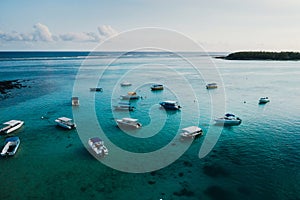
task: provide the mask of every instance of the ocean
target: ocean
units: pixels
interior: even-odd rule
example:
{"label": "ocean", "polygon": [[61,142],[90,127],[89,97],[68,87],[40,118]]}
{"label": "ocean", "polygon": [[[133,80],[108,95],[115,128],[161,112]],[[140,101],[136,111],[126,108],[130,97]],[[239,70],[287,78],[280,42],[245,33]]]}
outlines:
{"label": "ocean", "polygon": [[[91,54],[87,52],[0,52],[0,81],[9,80],[20,80],[25,87],[8,91],[0,96],[0,123],[15,119],[24,120],[26,125],[9,136],[20,136],[21,144],[15,156],[7,158],[0,158],[0,199],[116,199],[177,200],[236,200],[240,199],[273,200],[300,200],[300,79],[299,61],[231,61],[213,58],[224,53],[170,52],[96,52]],[[143,98],[131,102],[137,109],[131,113],[116,111],[112,107],[121,101],[120,96],[130,91],[135,91]],[[95,159],[87,145],[87,139],[94,136],[102,137],[110,153],[104,158]],[[213,119],[222,116],[227,112],[234,113],[243,120],[239,126],[225,127],[215,126]],[[126,117],[137,118],[144,126],[138,130],[124,130],[117,127],[115,120]],[[183,140],[180,136],[180,130],[188,126],[198,126],[203,129],[204,135],[194,140]],[[54,119],[63,116],[73,118],[77,126],[77,130],[65,130],[56,126]],[[182,107],[180,111],[166,111],[160,108],[159,103],[165,100],[177,100]],[[151,91],[150,86],[156,83],[165,85],[164,91]],[[71,96],[79,96],[80,106],[71,107]],[[217,81],[218,89],[207,90],[205,84]],[[270,102],[264,105],[258,105],[259,97],[270,97]],[[102,87],[104,92],[89,92],[92,87]],[[125,81],[131,82],[132,86],[122,88],[119,84]],[[5,135],[1,135],[0,141],[4,146]]]}

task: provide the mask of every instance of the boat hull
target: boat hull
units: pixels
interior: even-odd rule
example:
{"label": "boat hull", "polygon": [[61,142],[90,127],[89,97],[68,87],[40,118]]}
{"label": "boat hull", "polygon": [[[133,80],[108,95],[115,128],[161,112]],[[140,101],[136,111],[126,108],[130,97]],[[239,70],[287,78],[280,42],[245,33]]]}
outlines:
{"label": "boat hull", "polygon": [[229,126],[233,126],[240,125],[242,121],[243,120],[228,120],[220,119],[216,119],[215,122],[216,125]]}
{"label": "boat hull", "polygon": [[7,138],[6,143],[1,152],[1,156],[11,156],[15,155],[19,147],[20,143],[20,141],[18,137],[14,137],[12,138]]}
{"label": "boat hull", "polygon": [[8,134],[13,132],[17,130],[23,126],[24,122],[22,120],[20,123],[10,128],[5,128],[0,130],[0,133]]}

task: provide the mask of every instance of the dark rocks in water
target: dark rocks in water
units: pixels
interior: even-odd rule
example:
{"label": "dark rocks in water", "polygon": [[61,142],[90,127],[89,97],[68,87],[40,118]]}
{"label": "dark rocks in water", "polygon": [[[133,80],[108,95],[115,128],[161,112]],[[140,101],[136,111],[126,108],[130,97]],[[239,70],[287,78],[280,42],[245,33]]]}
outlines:
{"label": "dark rocks in water", "polygon": [[207,188],[204,192],[204,194],[205,194],[211,198],[213,200],[230,200],[234,199],[232,195],[232,193],[229,193],[231,192],[225,190],[219,186],[211,186]]}
{"label": "dark rocks in water", "polygon": [[0,81],[0,93],[4,95],[5,94],[7,94],[8,90],[16,89],[20,89],[28,86],[22,84],[21,82],[27,81],[25,80],[9,80],[7,81]]}
{"label": "dark rocks in water", "polygon": [[183,171],[182,173],[181,171],[178,175],[179,177],[183,177],[184,175]]}
{"label": "dark rocks in water", "polygon": [[148,181],[148,184],[152,185],[156,183],[156,181]]}
{"label": "dark rocks in water", "polygon": [[177,196],[185,196],[189,197],[194,196],[194,192],[190,191],[185,188],[184,188],[178,192],[174,192],[173,194]]}
{"label": "dark rocks in water", "polygon": [[225,177],[229,176],[229,174],[225,169],[220,166],[216,165],[205,165],[203,168],[203,170],[204,174],[205,174],[211,177]]}
{"label": "dark rocks in water", "polygon": [[188,167],[192,167],[192,163],[188,161],[185,161],[183,162],[184,166]]}
{"label": "dark rocks in water", "polygon": [[151,176],[155,176],[156,174],[155,170],[154,172],[153,170],[150,174]]}

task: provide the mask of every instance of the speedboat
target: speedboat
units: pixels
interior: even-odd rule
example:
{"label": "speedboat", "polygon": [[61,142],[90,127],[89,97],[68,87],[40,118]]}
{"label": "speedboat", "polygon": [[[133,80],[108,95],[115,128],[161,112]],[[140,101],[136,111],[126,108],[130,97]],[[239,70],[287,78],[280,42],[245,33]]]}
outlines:
{"label": "speedboat", "polygon": [[8,137],[10,138],[6,138],[5,142],[5,146],[3,148],[1,152],[1,156],[11,156],[15,155],[16,151],[17,151],[20,144],[20,140],[19,137]]}
{"label": "speedboat", "polygon": [[115,110],[124,111],[134,111],[134,108],[136,107],[132,106],[131,105],[129,102],[119,102],[118,105],[114,106]]}
{"label": "speedboat", "polygon": [[66,129],[70,129],[68,130],[75,128],[76,128],[75,122],[74,124],[72,120],[72,119],[65,117],[61,117],[57,119],[54,121],[58,124],[57,125],[62,127]]}
{"label": "speedboat", "polygon": [[140,98],[141,97],[137,95],[136,92],[128,92],[127,95],[121,95],[121,98],[125,100],[136,100]]}
{"label": "speedboat", "polygon": [[263,97],[259,99],[259,104],[265,104],[271,101],[270,100],[268,97]]}
{"label": "speedboat", "polygon": [[213,89],[218,87],[217,84],[218,83],[210,83],[206,85],[206,89]]}
{"label": "speedboat", "polygon": [[116,121],[119,127],[120,127],[123,126],[121,127],[134,128],[141,128],[142,126],[142,124],[138,122],[138,119],[128,118],[124,118],[120,119],[117,119]]}
{"label": "speedboat", "polygon": [[128,82],[123,82],[119,85],[124,86],[131,86],[132,84]]}
{"label": "speedboat", "polygon": [[202,129],[196,126],[189,126],[191,127],[187,127],[183,129],[182,130],[181,136],[185,138],[196,138],[194,137],[199,136],[203,134],[203,133]]}
{"label": "speedboat", "polygon": [[72,97],[72,106],[79,106],[79,98],[77,97]]}
{"label": "speedboat", "polygon": [[6,126],[1,129],[0,128],[0,133],[8,134],[20,128],[21,128],[24,123],[24,121],[16,120],[11,120],[2,124],[6,125],[8,126]]}
{"label": "speedboat", "polygon": [[173,101],[167,100],[169,101],[164,101],[159,103],[161,106],[167,110],[178,110],[182,107],[177,103],[179,102]]}
{"label": "speedboat", "polygon": [[238,117],[237,118],[234,114],[228,113],[226,114],[224,115],[226,116],[219,118],[215,119],[215,124],[217,125],[232,126],[241,124],[242,120]]}
{"label": "speedboat", "polygon": [[99,155],[103,156],[108,155],[108,149],[104,145],[104,141],[97,137],[92,137],[94,138],[89,138],[88,143],[92,150],[98,155]]}
{"label": "speedboat", "polygon": [[154,91],[159,90],[163,90],[164,88],[162,84],[155,84],[151,86],[151,90]]}
{"label": "speedboat", "polygon": [[102,92],[104,90],[101,88],[90,88],[90,91],[95,92]]}

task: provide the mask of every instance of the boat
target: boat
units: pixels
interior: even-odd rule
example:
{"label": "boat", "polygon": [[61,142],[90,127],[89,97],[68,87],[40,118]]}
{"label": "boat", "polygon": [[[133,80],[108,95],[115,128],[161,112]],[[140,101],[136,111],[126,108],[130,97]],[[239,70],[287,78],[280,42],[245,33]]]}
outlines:
{"label": "boat", "polygon": [[2,124],[7,125],[1,129],[0,128],[0,133],[8,134],[22,127],[24,123],[24,121],[16,120],[11,120]]}
{"label": "boat", "polygon": [[90,91],[95,92],[102,92],[104,90],[101,88],[90,88]]}
{"label": "boat", "polygon": [[178,110],[182,107],[177,103],[179,102],[173,101],[167,100],[169,101],[164,101],[159,103],[161,106],[167,110]]}
{"label": "boat", "polygon": [[155,84],[151,86],[151,90],[154,91],[159,90],[163,90],[164,88],[165,87],[161,84]]}
{"label": "boat", "polygon": [[128,92],[127,95],[121,95],[121,98],[125,100],[137,100],[141,97],[135,93],[137,92]]}
{"label": "boat", "polygon": [[259,104],[265,104],[271,101],[270,100],[268,97],[263,97],[259,99]]}
{"label": "boat", "polygon": [[215,124],[217,125],[232,126],[241,124],[242,120],[238,117],[233,114],[229,113],[228,113],[223,117],[215,119]]}
{"label": "boat", "polygon": [[72,122],[72,119],[65,117],[61,117],[57,119],[54,121],[58,124],[57,125],[62,127],[66,129],[71,129],[76,128],[76,124]]}
{"label": "boat", "polygon": [[77,97],[72,97],[72,106],[79,106],[79,98]]}
{"label": "boat", "polygon": [[123,82],[119,85],[124,86],[131,86],[132,84],[128,82]]}
{"label": "boat", "polygon": [[15,155],[16,151],[17,151],[20,144],[20,140],[19,137],[8,137],[10,138],[6,138],[4,147],[3,148],[1,152],[1,156],[11,156]]}
{"label": "boat", "polygon": [[92,150],[98,155],[99,155],[103,156],[108,155],[108,150],[104,144],[104,141],[102,140],[98,137],[92,137],[94,138],[89,138],[88,143]]}
{"label": "boat", "polygon": [[134,106],[130,106],[132,105],[128,102],[119,102],[118,105],[114,106],[115,110],[124,111],[134,111],[135,107]]}
{"label": "boat", "polygon": [[180,135],[185,138],[196,138],[194,137],[199,136],[203,134],[203,132],[201,128],[196,126],[189,126],[191,127],[187,127],[183,129],[182,128],[182,133]]}
{"label": "boat", "polygon": [[210,83],[206,85],[206,89],[214,89],[218,87],[217,84],[218,83]]}
{"label": "boat", "polygon": [[141,128],[142,126],[142,124],[138,122],[138,119],[128,118],[124,118],[120,119],[117,119],[116,121],[119,127],[120,127],[123,126],[121,127],[134,128]]}

